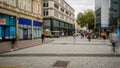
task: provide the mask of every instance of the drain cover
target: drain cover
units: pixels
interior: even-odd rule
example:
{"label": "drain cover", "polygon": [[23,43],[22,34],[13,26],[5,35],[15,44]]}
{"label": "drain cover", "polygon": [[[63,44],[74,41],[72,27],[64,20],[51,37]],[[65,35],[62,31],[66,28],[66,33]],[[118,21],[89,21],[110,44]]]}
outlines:
{"label": "drain cover", "polygon": [[55,67],[67,67],[67,66],[69,62],[70,61],[56,61],[56,63],[52,66]]}

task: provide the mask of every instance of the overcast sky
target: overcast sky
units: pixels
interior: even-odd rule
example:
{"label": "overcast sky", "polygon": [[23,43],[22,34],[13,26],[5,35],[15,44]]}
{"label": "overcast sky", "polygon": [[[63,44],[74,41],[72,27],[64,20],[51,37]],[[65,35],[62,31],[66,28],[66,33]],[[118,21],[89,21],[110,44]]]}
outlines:
{"label": "overcast sky", "polygon": [[75,17],[77,17],[77,14],[80,12],[84,12],[84,10],[90,9],[94,10],[95,8],[94,9],[95,4],[95,0],[65,0],[66,2],[70,4],[70,6],[74,8],[75,12]]}

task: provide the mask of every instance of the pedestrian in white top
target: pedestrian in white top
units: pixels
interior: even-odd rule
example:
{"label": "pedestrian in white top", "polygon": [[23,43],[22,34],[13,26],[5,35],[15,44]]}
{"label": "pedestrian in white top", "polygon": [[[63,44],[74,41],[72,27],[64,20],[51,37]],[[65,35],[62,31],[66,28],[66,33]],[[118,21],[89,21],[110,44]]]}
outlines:
{"label": "pedestrian in white top", "polygon": [[75,44],[76,40],[76,35],[74,31],[73,36],[73,41]]}
{"label": "pedestrian in white top", "polygon": [[111,29],[111,33],[109,35],[109,39],[112,44],[113,48],[112,48],[114,53],[116,53],[116,50],[115,50],[118,42],[119,40],[117,33],[116,34],[115,29]]}

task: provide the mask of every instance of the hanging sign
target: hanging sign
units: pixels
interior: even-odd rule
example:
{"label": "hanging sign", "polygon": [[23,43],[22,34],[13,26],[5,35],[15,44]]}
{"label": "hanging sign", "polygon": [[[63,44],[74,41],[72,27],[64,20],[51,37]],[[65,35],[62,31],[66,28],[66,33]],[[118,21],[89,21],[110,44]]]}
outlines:
{"label": "hanging sign", "polygon": [[0,24],[2,25],[6,25],[6,19],[0,19]]}

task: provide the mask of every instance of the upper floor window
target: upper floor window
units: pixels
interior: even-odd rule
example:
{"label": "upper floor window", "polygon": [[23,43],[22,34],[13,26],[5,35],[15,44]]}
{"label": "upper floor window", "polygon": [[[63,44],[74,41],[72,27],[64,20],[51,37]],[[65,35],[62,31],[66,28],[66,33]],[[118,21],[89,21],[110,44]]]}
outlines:
{"label": "upper floor window", "polygon": [[7,4],[8,2],[8,0],[3,0],[3,3]]}
{"label": "upper floor window", "polygon": [[68,12],[66,11],[67,16],[68,14]]}
{"label": "upper floor window", "polygon": [[59,17],[59,12],[55,11],[54,10],[54,15],[55,17]]}
{"label": "upper floor window", "polygon": [[36,5],[36,13],[39,14],[39,5]]}
{"label": "upper floor window", "polygon": [[48,2],[44,2],[43,5],[43,7],[48,7],[49,6]]}
{"label": "upper floor window", "polygon": [[32,12],[31,11],[31,0],[28,0],[28,11]]}
{"label": "upper floor window", "polygon": [[24,7],[24,10],[26,10],[27,4],[27,0],[24,0],[24,5],[23,3]]}
{"label": "upper floor window", "polygon": [[44,10],[43,13],[44,16],[48,16],[49,12],[48,14],[48,10]]}
{"label": "upper floor window", "polygon": [[18,0],[18,7],[22,9],[22,3],[23,1],[22,0]]}
{"label": "upper floor window", "polygon": [[65,9],[61,8],[61,11],[64,12],[64,10]]}
{"label": "upper floor window", "polygon": [[113,18],[118,18],[118,13],[116,12],[113,13]]}
{"label": "upper floor window", "polygon": [[59,6],[56,4],[54,4],[54,7],[57,9],[59,9]]}
{"label": "upper floor window", "polygon": [[15,6],[15,0],[10,0],[10,5]]}
{"label": "upper floor window", "polygon": [[118,0],[113,0],[114,3],[118,3]]}

